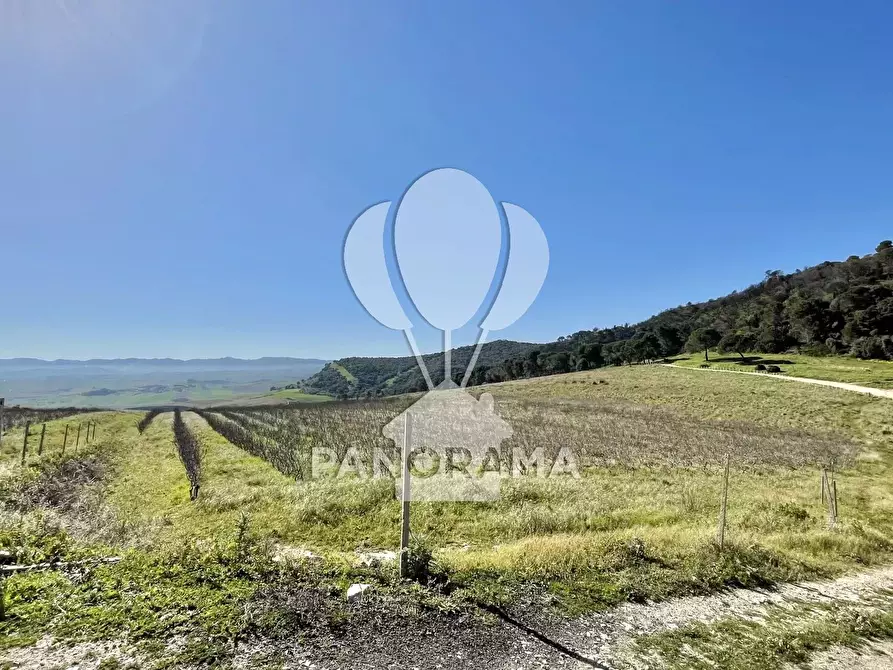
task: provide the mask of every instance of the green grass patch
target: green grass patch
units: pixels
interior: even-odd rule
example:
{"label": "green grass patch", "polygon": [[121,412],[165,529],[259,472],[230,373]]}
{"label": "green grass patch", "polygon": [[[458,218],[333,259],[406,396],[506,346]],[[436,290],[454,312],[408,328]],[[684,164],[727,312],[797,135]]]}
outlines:
{"label": "green grass patch", "polygon": [[340,364],[336,362],[328,363],[332,368],[340,373],[348,382],[352,383],[356,383],[356,378],[353,374]]}
{"label": "green grass patch", "polygon": [[[758,364],[778,366],[785,375],[856,384],[883,389],[893,389],[893,361],[863,360],[845,356],[835,356],[821,357],[787,353],[783,354],[745,354],[744,358],[736,354],[722,354],[711,352],[708,364],[714,369],[753,372]],[[684,367],[699,367],[705,364],[703,352],[675,359],[674,364]]]}
{"label": "green grass patch", "polygon": [[693,623],[672,631],[638,637],[635,642],[636,652],[651,657],[658,655],[662,662],[661,667],[700,670],[722,667],[731,670],[781,670],[808,662],[813,654],[838,646],[860,648],[873,639],[893,639],[893,613],[889,596],[881,606],[821,604],[774,606],[758,616],[751,618],[731,618],[711,624]]}

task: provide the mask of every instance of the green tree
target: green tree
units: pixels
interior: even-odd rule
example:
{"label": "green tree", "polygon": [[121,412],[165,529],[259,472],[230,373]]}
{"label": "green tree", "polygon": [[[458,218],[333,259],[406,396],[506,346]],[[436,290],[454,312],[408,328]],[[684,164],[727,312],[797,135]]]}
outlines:
{"label": "green tree", "polygon": [[717,349],[722,353],[726,353],[733,352],[738,353],[742,360],[745,358],[744,354],[756,348],[757,338],[753,332],[747,331],[737,331],[739,332],[729,333],[722,337],[717,345]]}
{"label": "green tree", "polygon": [[719,332],[713,328],[699,328],[692,332],[686,344],[686,351],[693,352],[703,350],[705,354],[705,361],[709,361],[709,349],[714,347],[719,343],[721,336]]}

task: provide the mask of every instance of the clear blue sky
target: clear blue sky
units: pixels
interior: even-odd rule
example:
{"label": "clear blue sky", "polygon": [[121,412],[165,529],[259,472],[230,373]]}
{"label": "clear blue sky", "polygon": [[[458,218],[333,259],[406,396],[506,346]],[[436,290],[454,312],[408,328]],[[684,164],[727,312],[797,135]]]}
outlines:
{"label": "clear blue sky", "polygon": [[[194,3],[168,0],[166,18],[140,0],[112,12],[113,3],[81,0],[63,17],[54,2],[14,0],[0,6],[0,274],[0,357],[174,356],[189,357],[288,355],[322,357],[405,354],[403,337],[376,324],[356,302],[343,275],[340,256],[345,231],[357,213],[377,201],[397,198],[413,179],[430,168],[455,165],[476,175],[498,199],[519,203],[539,219],[551,244],[551,270],[537,302],[522,319],[497,336],[542,342],[584,328],[639,320],[670,306],[717,296],[759,280],[767,268],[787,270],[872,251],[879,240],[893,236],[893,41],[893,4],[886,2],[474,2],[300,2],[285,0],[209,2],[205,17]],[[431,263],[461,267],[460,259],[440,257],[433,239]],[[434,332],[418,329],[423,350],[437,348]]]}

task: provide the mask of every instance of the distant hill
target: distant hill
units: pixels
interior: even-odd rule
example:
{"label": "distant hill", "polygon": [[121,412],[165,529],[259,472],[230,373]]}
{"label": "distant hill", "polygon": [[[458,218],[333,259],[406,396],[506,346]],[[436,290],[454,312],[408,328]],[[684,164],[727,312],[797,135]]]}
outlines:
{"label": "distant hill", "polygon": [[[848,354],[867,359],[893,359],[893,243],[887,240],[878,245],[876,253],[839,262],[827,262],[789,274],[769,270],[762,281],[738,292],[705,302],[674,307],[637,324],[581,331],[545,344],[520,343],[502,340],[485,345],[471,378],[472,384],[510,380],[662,358],[689,351],[717,348],[721,351],[778,353],[794,348],[818,355]],[[309,392],[340,396],[386,395],[425,390],[425,382],[412,357],[393,358],[347,358],[332,362],[301,384],[294,385]],[[453,379],[460,380],[470,359],[473,347],[453,349]],[[443,353],[423,357],[436,384],[443,379]]]}
{"label": "distant hill", "polygon": [[[414,356],[370,358],[356,357],[346,358],[330,363],[303,383],[294,385],[310,393],[320,393],[338,397],[360,395],[391,395],[419,391],[427,388]],[[497,365],[505,360],[525,356],[543,345],[502,340],[498,340],[483,345],[479,356],[478,365],[487,367]],[[423,358],[435,385],[444,379],[444,353],[423,355]],[[467,367],[474,350],[473,345],[452,349],[452,367],[456,376]]]}
{"label": "distant hill", "polygon": [[0,373],[7,371],[38,370],[56,370],[66,368],[111,368],[144,369],[223,370],[241,370],[297,367],[308,366],[322,366],[326,364],[326,360],[282,357],[266,357],[255,359],[244,359],[226,357],[210,359],[134,358],[74,360],[67,359],[47,360],[32,358],[20,358],[0,359]]}
{"label": "distant hill", "polygon": [[317,372],[326,364],[325,360],[277,357],[268,357],[251,360],[231,358],[181,360],[175,359],[120,359],[56,360],[51,361],[29,358],[0,359],[0,397],[5,397],[8,404],[19,403],[32,406],[127,407],[151,406],[192,401],[219,400],[267,392],[271,386],[305,378]]}

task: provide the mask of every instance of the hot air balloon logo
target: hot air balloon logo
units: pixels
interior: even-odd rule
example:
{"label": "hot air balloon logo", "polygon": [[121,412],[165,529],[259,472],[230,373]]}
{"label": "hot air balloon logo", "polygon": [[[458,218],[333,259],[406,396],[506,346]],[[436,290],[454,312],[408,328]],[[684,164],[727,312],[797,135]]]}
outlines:
{"label": "hot air balloon logo", "polygon": [[[389,200],[367,208],[353,223],[346,237],[343,256],[345,273],[361,305],[382,325],[404,333],[430,392],[383,428],[382,434],[402,446],[402,481],[395,481],[397,496],[404,501],[401,556],[405,555],[409,534],[409,500],[493,500],[500,495],[501,474],[486,471],[487,456],[512,434],[511,427],[495,413],[492,395],[482,394],[478,400],[464,390],[489,332],[507,327],[523,315],[539,293],[548,270],[549,253],[545,235],[535,218],[518,205],[495,201],[487,189],[473,176],[459,169],[446,168],[429,171],[411,184],[395,207]],[[391,284],[387,253],[391,252],[402,283],[417,312],[429,324],[443,332],[444,380],[436,389],[412,332],[413,326]],[[452,379],[451,334],[482,313],[475,349],[459,386]],[[393,207],[392,249],[385,251],[390,214]],[[495,294],[485,312],[482,303]]]}
{"label": "hot air balloon logo", "polygon": [[[416,310],[427,323],[443,332],[444,385],[452,387],[451,334],[470,322],[496,287],[495,297],[481,322],[475,349],[460,386],[466,387],[488,333],[509,327],[525,313],[539,293],[548,271],[549,251],[545,236],[537,220],[519,205],[495,201],[484,185],[469,173],[452,167],[429,171],[412,183],[396,206],[393,223],[393,253],[401,280]],[[345,240],[343,258],[345,273],[357,298],[370,315],[389,329],[402,331],[430,390],[435,388],[412,332],[413,324],[404,311],[391,284],[385,247],[385,240],[392,202],[386,201],[369,207],[354,220]],[[504,214],[508,231],[503,230],[500,209]],[[500,269],[500,255],[507,259]]]}

